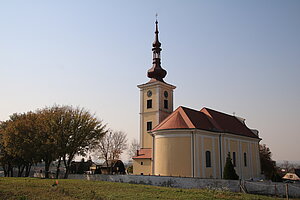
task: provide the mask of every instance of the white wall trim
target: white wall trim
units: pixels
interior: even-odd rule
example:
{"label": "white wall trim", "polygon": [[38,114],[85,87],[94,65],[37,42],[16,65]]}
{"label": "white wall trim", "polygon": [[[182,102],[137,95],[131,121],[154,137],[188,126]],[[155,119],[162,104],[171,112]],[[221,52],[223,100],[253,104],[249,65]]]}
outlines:
{"label": "white wall trim", "polygon": [[143,147],[144,137],[144,133],[143,135],[144,129],[144,114],[143,116],[144,112],[144,90],[140,90],[140,147]]}
{"label": "white wall trim", "polygon": [[161,99],[160,94],[160,88],[161,87],[157,86],[156,91],[157,95],[156,93],[157,97],[157,107],[156,112],[158,113],[157,116],[158,116],[157,123],[155,126],[159,124],[160,122],[160,117],[159,112],[161,108],[160,102],[161,104],[160,97]]}
{"label": "white wall trim", "polygon": [[152,144],[153,148],[152,149],[152,153],[153,155],[152,158],[153,156],[152,160],[152,164],[151,162],[152,166],[152,175],[155,175],[155,137],[152,136],[152,142],[153,140]]}
{"label": "white wall trim", "polygon": [[159,135],[155,135],[155,138],[166,138],[181,137],[190,137],[190,133],[186,133],[188,134],[173,134]]}
{"label": "white wall trim", "polygon": [[163,133],[166,134],[169,132],[185,132],[194,131],[195,134],[200,134],[204,136],[213,137],[218,137],[220,134],[226,138],[233,139],[233,140],[237,140],[237,139],[242,141],[253,142],[259,142],[259,139],[255,138],[253,138],[245,136],[234,135],[229,133],[225,133],[209,131],[205,130],[197,129],[190,129],[186,128],[188,129],[173,129],[159,130],[152,132],[155,134],[157,134],[161,132],[165,132]]}
{"label": "white wall trim", "polygon": [[251,143],[248,143],[248,152],[250,153],[247,153],[247,160],[248,164],[247,162],[247,168],[251,167],[250,168],[250,174],[251,172],[250,176],[253,178],[254,177],[253,174],[253,167],[254,167],[252,163],[252,156]]}
{"label": "white wall trim", "polygon": [[198,135],[196,135],[196,150],[197,154],[196,159],[197,157],[196,161],[197,161],[196,165],[197,173],[197,177],[201,177],[200,166],[200,161],[199,152],[201,147],[199,145],[200,136]]}
{"label": "white wall trim", "polygon": [[213,177],[216,178],[216,159],[215,144],[215,138],[212,138],[212,154],[214,166],[213,167]]}
{"label": "white wall trim", "polygon": [[239,166],[240,178],[243,179],[244,178],[243,175],[244,175],[243,172],[242,157],[242,154],[241,141],[238,141],[238,146],[239,152],[238,156],[239,154]]}

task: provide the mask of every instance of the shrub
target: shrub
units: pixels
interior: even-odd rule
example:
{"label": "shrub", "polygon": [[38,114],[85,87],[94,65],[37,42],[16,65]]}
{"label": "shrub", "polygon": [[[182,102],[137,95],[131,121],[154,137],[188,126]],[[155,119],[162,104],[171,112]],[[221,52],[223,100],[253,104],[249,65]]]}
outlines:
{"label": "shrub", "polygon": [[238,180],[239,178],[239,177],[236,173],[236,172],[232,163],[232,160],[230,156],[230,152],[229,151],[226,159],[226,163],[225,164],[223,177],[224,179],[233,180]]}

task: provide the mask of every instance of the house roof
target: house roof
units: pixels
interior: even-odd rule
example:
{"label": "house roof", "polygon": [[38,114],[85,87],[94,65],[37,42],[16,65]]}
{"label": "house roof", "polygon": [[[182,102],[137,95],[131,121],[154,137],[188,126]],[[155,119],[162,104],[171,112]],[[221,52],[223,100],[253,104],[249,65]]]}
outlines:
{"label": "house roof", "polygon": [[132,158],[135,159],[151,159],[152,157],[152,148],[141,148],[141,149],[137,151],[137,155],[134,157]]}
{"label": "house roof", "polygon": [[286,173],[285,176],[281,177],[284,179],[287,179],[292,180],[299,181],[300,179],[297,175],[298,174],[292,173]]}
{"label": "house roof", "polygon": [[246,125],[242,119],[240,118],[220,112],[207,108],[203,108],[199,111],[184,107],[180,106],[164,120],[153,129],[152,131],[171,129],[198,129],[211,131],[218,132],[222,132],[245,136],[249,137],[258,138],[258,136],[253,133]]}

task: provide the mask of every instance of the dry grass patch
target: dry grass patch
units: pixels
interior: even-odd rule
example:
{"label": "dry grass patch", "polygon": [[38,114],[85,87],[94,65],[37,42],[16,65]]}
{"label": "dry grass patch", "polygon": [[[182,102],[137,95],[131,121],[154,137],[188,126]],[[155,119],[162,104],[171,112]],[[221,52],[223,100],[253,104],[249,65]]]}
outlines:
{"label": "dry grass patch", "polygon": [[78,180],[62,179],[58,180],[58,186],[52,186],[56,180],[46,179],[24,178],[0,178],[0,199],[16,200],[48,200],[52,199],[69,200],[79,199],[80,200],[95,200],[118,199],[194,199],[209,200],[216,199],[225,200],[230,200],[234,199],[239,200],[270,200],[275,198],[258,195],[253,195],[238,193],[234,193],[226,191],[202,189],[183,189],[134,184],[122,183],[117,183],[97,181]]}

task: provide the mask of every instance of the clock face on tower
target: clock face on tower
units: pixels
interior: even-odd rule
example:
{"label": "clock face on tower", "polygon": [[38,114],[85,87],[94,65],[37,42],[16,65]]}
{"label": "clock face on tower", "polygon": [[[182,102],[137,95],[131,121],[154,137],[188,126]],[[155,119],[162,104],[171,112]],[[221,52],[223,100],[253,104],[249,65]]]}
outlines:
{"label": "clock face on tower", "polygon": [[164,91],[164,95],[166,99],[168,96],[168,92],[166,91]]}
{"label": "clock face on tower", "polygon": [[150,90],[147,91],[147,96],[150,97],[152,96],[152,91]]}

